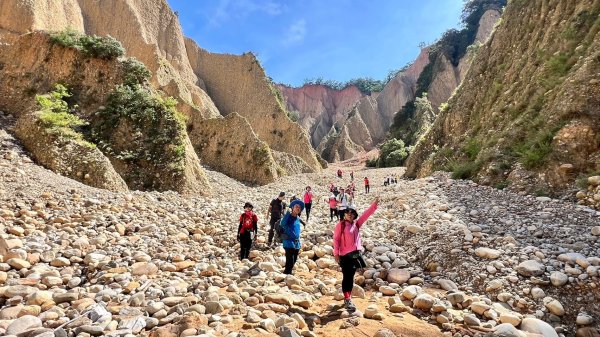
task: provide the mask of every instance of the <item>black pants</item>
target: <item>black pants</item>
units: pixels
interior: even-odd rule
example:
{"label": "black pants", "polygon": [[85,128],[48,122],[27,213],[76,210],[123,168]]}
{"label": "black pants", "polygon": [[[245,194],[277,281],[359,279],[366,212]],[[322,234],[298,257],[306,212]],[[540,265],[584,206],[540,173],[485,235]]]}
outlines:
{"label": "black pants", "polygon": [[[342,283],[342,292],[351,292],[353,288],[354,282],[354,278],[356,270],[360,268],[364,268],[367,266],[366,263],[360,254],[356,255],[357,252],[353,252],[340,257],[340,264],[342,271],[343,276]],[[354,258],[351,255],[358,256]]]}
{"label": "black pants", "polygon": [[305,203],[306,216],[307,222],[309,219],[309,217],[311,209],[312,204],[310,201],[309,203]]}
{"label": "black pants", "polygon": [[337,209],[335,208],[330,208],[330,218],[332,222],[333,220],[334,219],[332,218],[337,217]]}
{"label": "black pants", "polygon": [[284,274],[292,274],[292,271],[295,264],[297,260],[298,256],[300,250],[298,249],[286,248],[285,251],[286,262],[285,265]]}
{"label": "black pants", "polygon": [[344,219],[344,215],[346,211],[346,209],[340,209],[338,212],[338,216],[340,221]]}
{"label": "black pants", "polygon": [[369,193],[370,187],[369,185],[365,185],[365,193]]}
{"label": "black pants", "polygon": [[274,234],[275,224],[280,221],[280,218],[277,218],[271,217],[269,222],[270,226],[270,227],[268,235],[268,244],[271,245],[273,241]]}
{"label": "black pants", "polygon": [[249,257],[249,253],[251,248],[252,243],[251,232],[249,231],[244,231],[244,233],[240,235],[240,260],[242,260]]}

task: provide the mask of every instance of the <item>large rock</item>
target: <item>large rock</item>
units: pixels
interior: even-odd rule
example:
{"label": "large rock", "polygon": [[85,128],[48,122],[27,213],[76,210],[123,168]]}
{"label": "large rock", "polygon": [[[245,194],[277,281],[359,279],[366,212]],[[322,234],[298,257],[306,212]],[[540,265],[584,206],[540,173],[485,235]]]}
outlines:
{"label": "large rock", "polygon": [[[285,173],[281,167],[276,163],[268,144],[260,140],[255,133],[251,132],[252,128],[247,119],[234,112],[223,118],[217,118],[195,121],[193,129],[189,133],[196,150],[204,160],[206,164],[221,172],[235,179],[255,184],[264,184],[272,182],[279,176]],[[219,142],[211,141],[212,137],[219,134]],[[240,165],[240,163],[249,163],[249,165]]]}
{"label": "large rock", "polygon": [[516,268],[517,271],[520,275],[528,277],[535,276],[539,276],[543,274],[545,269],[544,265],[534,260],[526,260],[528,261],[521,262]]}
{"label": "large rock", "polygon": [[27,315],[19,318],[12,322],[6,329],[6,335],[18,335],[23,333],[27,331],[42,327],[42,322],[39,318],[34,316]]}
{"label": "large rock", "polygon": [[531,333],[535,333],[541,335],[545,337],[558,337],[558,335],[552,326],[545,322],[535,318],[528,317],[523,319],[519,328],[523,331]]}
{"label": "large rock", "polygon": [[526,335],[521,331],[517,329],[512,325],[508,323],[504,323],[496,326],[493,331],[493,336],[496,337],[525,337]]}
{"label": "large rock", "polygon": [[15,130],[16,135],[39,163],[53,171],[91,186],[117,191],[127,191],[128,187],[122,177],[117,173],[107,157],[96,147],[90,143],[60,136],[60,134],[50,132],[39,119],[41,113],[37,112],[19,117]]}
{"label": "large rock", "polygon": [[393,268],[388,271],[387,280],[388,282],[392,283],[396,283],[400,285],[407,282],[410,278],[411,277],[410,272],[404,269],[401,269]]}
{"label": "large rock", "polygon": [[496,259],[501,256],[501,252],[497,250],[489,248],[484,247],[480,247],[476,249],[475,250],[475,254],[480,257],[482,258],[489,259]]}

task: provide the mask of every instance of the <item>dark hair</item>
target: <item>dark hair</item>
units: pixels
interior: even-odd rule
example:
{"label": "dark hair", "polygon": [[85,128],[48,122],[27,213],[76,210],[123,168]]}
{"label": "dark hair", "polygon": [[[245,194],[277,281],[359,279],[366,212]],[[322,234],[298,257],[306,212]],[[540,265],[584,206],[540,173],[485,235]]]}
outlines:
{"label": "dark hair", "polygon": [[253,205],[251,203],[247,202],[245,203],[243,208],[246,209],[244,208],[249,208],[253,209]]}
{"label": "dark hair", "polygon": [[352,208],[350,208],[346,210],[346,213],[351,213],[354,217],[354,219],[357,219],[358,218],[358,214],[356,210]]}

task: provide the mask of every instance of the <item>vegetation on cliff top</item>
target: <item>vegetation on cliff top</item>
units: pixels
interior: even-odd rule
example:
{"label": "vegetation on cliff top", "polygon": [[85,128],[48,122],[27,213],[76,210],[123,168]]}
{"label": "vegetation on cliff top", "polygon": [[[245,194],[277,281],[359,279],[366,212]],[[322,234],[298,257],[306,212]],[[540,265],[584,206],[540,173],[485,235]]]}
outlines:
{"label": "vegetation on cliff top", "polygon": [[357,87],[363,94],[368,95],[374,92],[380,92],[384,87],[387,82],[386,81],[376,80],[369,77],[352,79],[346,82],[341,82],[333,80],[326,80],[320,77],[319,78],[309,79],[305,79],[303,85],[321,85],[337,90],[342,90],[348,87],[353,86]]}
{"label": "vegetation on cliff top", "polygon": [[119,41],[108,35],[106,36],[92,36],[80,33],[71,29],[68,29],[63,31],[51,34],[50,39],[52,43],[61,45],[69,48],[73,48],[81,52],[88,57],[94,57],[104,59],[115,59],[124,55],[125,53],[125,49]]}

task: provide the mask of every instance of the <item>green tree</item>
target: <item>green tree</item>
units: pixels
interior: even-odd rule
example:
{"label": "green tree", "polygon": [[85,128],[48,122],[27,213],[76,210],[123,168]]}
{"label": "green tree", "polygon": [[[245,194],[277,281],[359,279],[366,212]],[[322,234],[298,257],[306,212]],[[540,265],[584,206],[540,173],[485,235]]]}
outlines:
{"label": "green tree", "polygon": [[408,152],[405,146],[405,143],[400,139],[392,138],[384,143],[381,147],[380,152],[378,163],[378,167],[384,167],[399,166],[403,164],[408,155]]}

